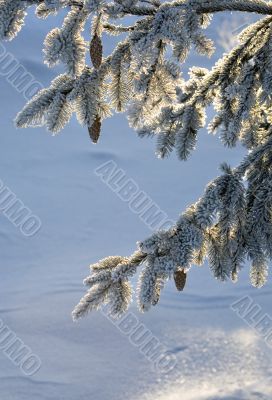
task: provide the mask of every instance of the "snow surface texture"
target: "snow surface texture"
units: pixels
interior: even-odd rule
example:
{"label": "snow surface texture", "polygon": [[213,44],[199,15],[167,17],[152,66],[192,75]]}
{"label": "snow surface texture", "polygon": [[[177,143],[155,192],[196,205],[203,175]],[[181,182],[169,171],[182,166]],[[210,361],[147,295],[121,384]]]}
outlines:
{"label": "snow surface texture", "polygon": [[[1,319],[42,361],[41,369],[29,378],[0,351],[1,400],[86,400],[148,399],[165,400],[260,400],[272,398],[271,371],[271,351],[259,334],[231,310],[230,305],[236,300],[248,294],[260,308],[263,315],[270,312],[271,283],[259,291],[250,286],[246,270],[237,285],[217,283],[207,271],[207,267],[191,269],[185,292],[181,294],[176,292],[171,282],[166,286],[160,304],[146,315],[139,314],[135,307],[131,309],[134,314],[178,361],[173,371],[163,375],[118,328],[101,313],[95,313],[75,324],[71,320],[70,312],[85,291],[81,281],[88,271],[88,265],[109,254],[130,255],[135,248],[134,243],[150,234],[149,228],[95,175],[94,170],[104,162],[112,160],[131,178],[174,220],[181,211],[200,196],[207,182],[217,175],[219,162],[228,161],[233,167],[241,158],[241,149],[225,150],[218,139],[208,135],[204,129],[196,150],[188,162],[182,163],[174,157],[163,161],[157,160],[153,154],[153,140],[141,140],[130,130],[124,117],[118,116],[106,121],[103,128],[104,134],[98,146],[92,146],[87,133],[74,121],[59,136],[51,137],[42,129],[19,131],[13,127],[12,119],[25,102],[24,98],[1,76],[1,116],[0,179],[42,220],[42,228],[34,237],[25,237],[2,214],[0,228],[1,258],[0,303]],[[30,15],[26,26],[16,40],[4,46],[39,80],[46,86],[57,71],[49,71],[41,62],[42,42],[49,28],[57,26],[57,17],[42,23]],[[191,62],[206,67],[214,62],[218,52],[212,60],[191,56]],[[221,14],[213,23],[213,37],[223,18]]]}

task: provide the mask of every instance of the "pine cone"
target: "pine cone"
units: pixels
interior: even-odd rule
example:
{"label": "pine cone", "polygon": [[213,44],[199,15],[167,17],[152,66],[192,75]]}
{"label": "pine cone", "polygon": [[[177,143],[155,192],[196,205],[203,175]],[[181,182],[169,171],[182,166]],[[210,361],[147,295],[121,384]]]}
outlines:
{"label": "pine cone", "polygon": [[91,139],[93,143],[97,143],[100,136],[101,128],[101,118],[98,116],[97,115],[91,127],[88,127],[89,134]]}
{"label": "pine cone", "polygon": [[184,269],[178,268],[174,273],[174,279],[176,287],[178,291],[182,291],[184,289],[186,282],[187,275],[184,271]]}
{"label": "pine cone", "polygon": [[231,279],[233,283],[237,283],[238,279],[238,270],[236,266],[235,266],[232,271],[231,274]]}
{"label": "pine cone", "polygon": [[101,38],[96,34],[95,34],[92,39],[90,45],[90,55],[92,63],[95,68],[99,68],[102,62],[102,50],[103,50]]}

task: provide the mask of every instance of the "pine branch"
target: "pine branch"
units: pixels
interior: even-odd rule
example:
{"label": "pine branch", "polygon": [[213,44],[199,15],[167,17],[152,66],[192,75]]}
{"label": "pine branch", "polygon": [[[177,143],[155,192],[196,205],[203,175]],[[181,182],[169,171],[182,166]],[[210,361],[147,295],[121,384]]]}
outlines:
{"label": "pine branch", "polygon": [[[229,0],[217,1],[210,0],[206,1],[196,1],[196,9],[197,13],[210,13],[228,11],[237,11],[254,13],[268,15],[272,15],[272,4],[267,3],[266,1],[260,0],[257,1],[253,0]],[[180,2],[176,2],[177,6]]]}
{"label": "pine branch", "polygon": [[[181,160],[186,160],[197,145],[198,131],[206,125],[206,107],[214,106],[215,115],[209,126],[210,131],[219,134],[224,145],[230,147],[242,144],[248,152],[244,160],[234,169],[222,164],[222,174],[207,186],[202,197],[184,212],[173,227],[165,231],[157,232],[138,244],[138,250],[130,257],[110,256],[91,267],[91,275],[84,280],[89,289],[73,313],[75,319],[109,302],[112,315],[119,316],[126,311],[131,300],[131,286],[129,281],[141,267],[137,292],[139,309],[143,311],[158,303],[165,283],[169,279],[174,279],[178,290],[183,290],[191,265],[200,265],[207,259],[215,279],[236,281],[245,260],[250,259],[250,276],[253,286],[260,287],[265,283],[268,275],[268,264],[272,259],[272,172],[272,94],[272,3],[264,0],[183,0],[168,2],[153,0],[114,1],[96,0],[0,0],[0,40],[12,40],[23,26],[28,7],[36,6],[36,17],[45,18],[62,10],[67,12],[62,25],[50,31],[45,40],[45,62],[50,66],[62,63],[68,73],[58,76],[47,89],[43,89],[30,100],[16,118],[17,127],[44,126],[54,134],[64,128],[74,111],[80,124],[85,125],[94,144],[100,137],[102,120],[110,116],[112,112],[128,112],[129,123],[138,131],[140,137],[157,137],[157,155],[162,158],[168,156],[174,149]],[[211,14],[222,11],[239,11],[259,14],[265,16],[246,28],[239,36],[239,44],[221,58],[210,71],[202,68],[191,67],[189,80],[183,80],[180,68],[193,47],[200,54],[210,57],[214,50],[214,43],[204,33],[212,18]],[[108,57],[103,58],[102,32],[124,36]],[[128,16],[134,16],[135,23],[129,27],[118,25],[118,21]],[[82,34],[90,19],[92,23],[90,40],[86,41]],[[90,55],[92,65],[88,66],[86,58]]]}

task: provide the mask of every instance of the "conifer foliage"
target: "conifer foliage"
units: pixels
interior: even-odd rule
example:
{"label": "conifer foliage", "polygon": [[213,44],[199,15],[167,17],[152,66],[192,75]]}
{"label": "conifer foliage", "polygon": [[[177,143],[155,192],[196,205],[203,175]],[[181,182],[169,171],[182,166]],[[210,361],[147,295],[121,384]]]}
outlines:
{"label": "conifer foliage", "polygon": [[[174,151],[181,160],[186,160],[195,148],[199,129],[206,125],[206,108],[213,104],[215,115],[208,125],[209,131],[219,134],[224,145],[230,147],[241,144],[248,150],[247,157],[234,169],[223,163],[221,175],[208,184],[202,197],[182,214],[175,225],[168,230],[157,232],[138,244],[138,250],[129,257],[114,256],[106,258],[91,266],[91,274],[83,281],[90,288],[72,313],[76,319],[108,302],[112,316],[119,316],[128,309],[132,292],[130,279],[141,268],[137,293],[139,308],[144,312],[158,302],[165,281],[173,277],[178,290],[183,290],[191,265],[200,265],[207,259],[215,278],[223,281],[229,279],[236,281],[240,270],[247,259],[250,263],[250,278],[254,287],[261,287],[266,282],[269,263],[272,257],[272,124],[272,2],[262,0],[127,0],[0,0],[0,40],[11,40],[21,31],[28,6],[35,6],[37,18],[45,18],[63,9],[68,11],[61,28],[52,29],[44,41],[44,58],[49,67],[62,63],[67,72],[55,78],[49,87],[38,92],[15,118],[17,127],[44,126],[56,134],[68,123],[72,113],[76,114],[79,123],[86,126],[92,141],[96,143],[100,137],[102,121],[113,113],[126,111],[130,125],[142,136],[154,136],[157,141],[157,156],[164,158]],[[212,18],[212,14],[221,11],[240,11],[260,14],[261,18],[255,23],[248,26],[240,35],[238,45],[220,59],[211,70],[195,67],[191,67],[189,81],[182,78],[181,68],[192,46],[201,54],[209,56],[214,52],[214,43],[204,33]],[[112,53],[103,57],[102,33],[122,37]],[[131,16],[134,23],[122,25],[118,21]],[[89,42],[82,36],[90,32]]]}

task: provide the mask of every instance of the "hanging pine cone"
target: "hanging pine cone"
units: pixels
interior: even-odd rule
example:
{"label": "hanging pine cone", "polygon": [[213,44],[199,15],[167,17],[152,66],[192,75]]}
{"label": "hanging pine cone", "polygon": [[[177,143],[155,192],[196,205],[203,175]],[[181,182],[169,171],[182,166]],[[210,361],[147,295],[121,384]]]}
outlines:
{"label": "hanging pine cone", "polygon": [[89,134],[91,139],[93,143],[97,143],[100,136],[101,128],[101,118],[97,115],[91,127],[88,127]]}
{"label": "hanging pine cone", "polygon": [[238,270],[236,266],[235,266],[232,271],[231,274],[231,279],[233,283],[237,283],[238,279]]}
{"label": "hanging pine cone", "polygon": [[90,45],[90,56],[94,67],[98,69],[100,66],[102,62],[102,50],[103,50],[101,38],[96,34],[95,34],[92,39]]}
{"label": "hanging pine cone", "polygon": [[174,273],[174,279],[176,287],[178,291],[182,291],[184,289],[186,282],[187,275],[184,271],[184,269],[178,268],[177,269]]}

